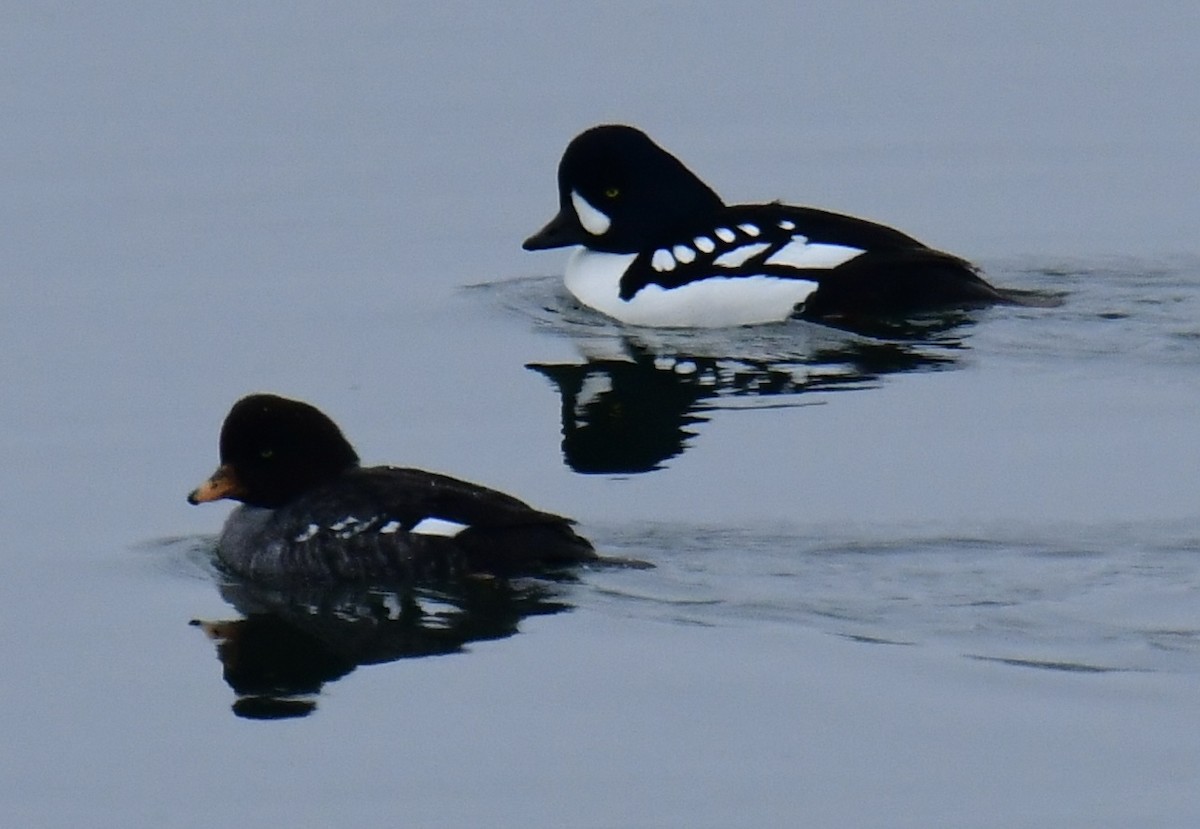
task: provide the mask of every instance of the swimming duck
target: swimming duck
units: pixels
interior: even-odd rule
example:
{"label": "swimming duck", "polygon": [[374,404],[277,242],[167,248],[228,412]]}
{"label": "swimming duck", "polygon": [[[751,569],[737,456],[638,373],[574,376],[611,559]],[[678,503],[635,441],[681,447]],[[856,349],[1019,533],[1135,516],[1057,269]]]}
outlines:
{"label": "swimming duck", "polygon": [[354,449],[331,418],[307,403],[270,394],[252,394],[234,403],[220,432],[220,464],[214,474],[187,496],[192,505],[224,498],[242,502],[229,516],[219,537],[217,553],[222,564],[240,576],[267,582],[339,583],[388,582],[452,578],[475,573],[505,575],[527,573],[596,559],[592,544],[575,532],[569,519],[533,508],[511,495],[433,472],[388,466],[362,467]]}
{"label": "swimming duck", "polygon": [[975,266],[960,257],[931,248],[893,228],[847,215],[778,203],[727,205],[709,186],[643,132],[627,125],[601,125],[582,132],[567,147],[558,168],[559,214],[523,243],[527,251],[577,246],[565,269],[565,286],[582,303],[620,321],[634,325],[664,327],[723,327],[780,321],[794,316],[824,322],[907,315],[925,311],[1019,301],[1015,295],[989,285]]}

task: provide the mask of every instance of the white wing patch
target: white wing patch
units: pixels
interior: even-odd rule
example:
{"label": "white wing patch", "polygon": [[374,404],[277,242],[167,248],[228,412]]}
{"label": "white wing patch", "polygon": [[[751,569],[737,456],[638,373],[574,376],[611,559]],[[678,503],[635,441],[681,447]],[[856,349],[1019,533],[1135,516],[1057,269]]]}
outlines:
{"label": "white wing patch", "polygon": [[468,525],[436,517],[428,517],[423,519],[409,531],[413,534],[446,537],[453,538],[468,528]]}
{"label": "white wing patch", "polygon": [[676,262],[670,251],[663,249],[657,249],[653,255],[651,261],[651,265],[654,270],[658,272],[669,272],[675,268]]}
{"label": "white wing patch", "polygon": [[738,224],[738,229],[748,236],[752,237],[756,237],[760,234],[760,230],[756,225],[749,223]]}
{"label": "white wing patch", "polygon": [[726,243],[732,243],[736,237],[736,235],[731,229],[724,227],[715,229],[714,234],[722,241]]}
{"label": "white wing patch", "polygon": [[804,237],[798,236],[766,259],[764,264],[779,265],[798,268],[819,268],[832,269],[862,254],[863,250],[858,248],[824,243],[808,243]]}
{"label": "white wing patch", "polygon": [[672,250],[673,255],[680,263],[687,264],[695,260],[696,256],[695,250],[683,244],[679,244],[674,246]]}
{"label": "white wing patch", "polygon": [[396,520],[391,520],[379,528],[378,532],[381,534],[395,534],[402,526],[401,522]]}
{"label": "white wing patch", "polygon": [[337,521],[323,527],[315,523],[309,523],[305,529],[293,538],[293,543],[304,543],[312,539],[325,530],[334,533],[338,538],[347,539],[368,530],[373,525],[375,518],[364,520],[352,515],[348,515]]}
{"label": "white wing patch", "polygon": [[770,243],[753,243],[739,246],[715,258],[713,264],[720,267],[731,268],[738,268],[748,260],[771,247]]}
{"label": "white wing patch", "polygon": [[611,224],[611,218],[594,206],[576,191],[572,189],[571,196],[572,204],[580,223],[587,232],[594,236],[600,236],[607,232]]}
{"label": "white wing patch", "polygon": [[712,253],[715,249],[715,244],[711,238],[704,236],[694,238],[693,243],[698,250],[705,253]]}

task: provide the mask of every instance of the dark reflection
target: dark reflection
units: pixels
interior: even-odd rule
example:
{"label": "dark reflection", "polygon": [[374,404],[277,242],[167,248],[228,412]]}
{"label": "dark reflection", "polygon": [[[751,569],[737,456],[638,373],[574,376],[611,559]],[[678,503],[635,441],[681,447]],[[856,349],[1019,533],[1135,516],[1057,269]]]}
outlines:
{"label": "dark reflection", "polygon": [[231,581],[220,586],[222,595],[245,618],[216,621],[193,620],[216,644],[225,680],[238,696],[232,708],[238,716],[255,719],[278,719],[304,716],[316,709],[316,696],[326,683],[342,678],[361,665],[460,652],[471,642],[512,637],[525,617],[557,613],[571,607],[560,597],[563,585],[539,580],[510,581],[492,578],[468,578],[450,585],[383,590],[360,587],[279,590]]}
{"label": "dark reflection", "polygon": [[887,324],[888,340],[826,330],[814,333],[801,322],[782,329],[795,335],[788,341],[773,328],[770,334],[733,332],[723,335],[682,333],[667,341],[650,342],[624,333],[606,342],[610,356],[616,343],[617,356],[588,357],[577,363],[531,363],[526,366],[550,379],[561,397],[562,447],[565,463],[576,472],[595,474],[632,474],[650,471],[683,452],[696,433],[692,427],[707,420],[706,410],[726,406],[803,405],[803,393],[872,388],[887,374],[944,369],[953,365],[963,344],[950,334],[972,323],[968,314],[955,314],[926,320]]}

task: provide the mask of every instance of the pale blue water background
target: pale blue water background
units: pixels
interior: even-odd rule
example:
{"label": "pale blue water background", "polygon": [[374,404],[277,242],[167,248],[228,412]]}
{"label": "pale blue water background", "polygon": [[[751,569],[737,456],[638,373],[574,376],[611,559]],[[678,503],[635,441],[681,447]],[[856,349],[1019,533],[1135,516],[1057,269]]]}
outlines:
{"label": "pale blue water background", "polygon": [[[1200,822],[1200,502],[1200,317],[1199,10],[1187,3],[1136,7],[1109,3],[979,4],[607,4],[603,7],[466,3],[397,8],[390,4],[30,6],[8,10],[1,43],[0,450],[0,515],[9,537],[0,572],[4,617],[0,822],[7,826],[735,826],[1190,827]],[[425,466],[494,485],[575,517],[604,550],[654,561],[656,570],[589,571],[550,594],[570,611],[524,618],[517,634],[469,645],[466,653],[362,666],[322,685],[310,717],[268,723],[239,718],[212,644],[189,620],[237,619],[205,561],[226,509],[187,507],[184,494],[215,465],[217,428],[233,399],[255,389],[303,397],[333,414],[367,460]],[[606,119],[641,125],[731,200],[784,198],[876,218],[980,262],[999,285],[1066,293],[1061,309],[990,309],[931,342],[886,349],[796,324],[747,333],[658,336],[626,332],[573,311],[553,278],[565,257],[522,253],[518,242],[553,214],[557,157],[573,133]],[[711,386],[696,389],[682,448],[649,474],[579,475],[563,463],[559,390],[526,363],[579,367],[594,354],[650,354],[649,379],[690,378],[678,361],[713,371]],[[734,392],[750,364],[749,382],[788,375],[796,388],[775,396]]]}

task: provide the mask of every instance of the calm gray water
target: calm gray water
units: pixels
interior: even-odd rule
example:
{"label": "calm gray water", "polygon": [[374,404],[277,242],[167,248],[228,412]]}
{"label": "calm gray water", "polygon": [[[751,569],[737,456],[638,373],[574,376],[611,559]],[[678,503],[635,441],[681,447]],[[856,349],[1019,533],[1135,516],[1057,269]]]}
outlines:
{"label": "calm gray water", "polygon": [[[3,826],[731,826],[1190,827],[1200,822],[1200,437],[1200,166],[1197,161],[1200,14],[1193,5],[909,3],[903,11],[875,4],[606,4],[603,9],[515,4],[146,7],[121,1],[84,10],[50,3],[7,13],[0,45],[4,245],[0,245],[0,517],[8,531],[0,593],[5,607],[0,816]],[[997,284],[1063,296],[1060,308],[998,308],[928,324],[916,340],[874,340],[797,323],[730,332],[627,331],[572,306],[555,277],[565,256],[523,254],[518,243],[553,214],[557,157],[573,133],[606,119],[641,125],[731,200],[783,198],[873,217],[980,262]],[[654,569],[593,569],[560,583],[482,584],[467,594],[279,596],[222,583],[210,561],[225,506],[188,507],[183,497],[215,465],[218,426],[233,399],[258,389],[309,399],[338,420],[366,460],[429,467],[499,487],[571,516],[608,553],[653,562]]]}

